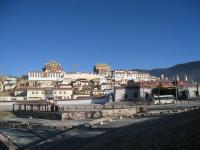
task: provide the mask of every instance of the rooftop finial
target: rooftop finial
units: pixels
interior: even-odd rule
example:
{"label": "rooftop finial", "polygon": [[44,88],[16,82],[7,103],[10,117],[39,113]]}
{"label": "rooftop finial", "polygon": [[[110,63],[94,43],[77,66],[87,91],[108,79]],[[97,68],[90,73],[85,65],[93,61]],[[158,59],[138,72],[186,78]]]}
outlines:
{"label": "rooftop finial", "polygon": [[185,81],[188,81],[188,78],[186,74],[185,77]]}
{"label": "rooftop finial", "polygon": [[179,77],[177,73],[177,77],[176,80],[179,81]]}

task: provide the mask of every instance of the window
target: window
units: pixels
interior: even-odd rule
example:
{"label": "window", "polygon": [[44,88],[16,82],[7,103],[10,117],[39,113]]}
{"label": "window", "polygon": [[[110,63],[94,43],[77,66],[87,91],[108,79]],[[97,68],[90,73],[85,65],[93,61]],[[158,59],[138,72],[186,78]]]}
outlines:
{"label": "window", "polygon": [[56,92],[53,93],[56,94]]}
{"label": "window", "polygon": [[63,93],[66,94],[66,92]]}
{"label": "window", "polygon": [[62,94],[61,90],[59,93],[60,94]]}
{"label": "window", "polygon": [[138,98],[138,93],[135,93],[134,96],[134,98]]}
{"label": "window", "polygon": [[34,94],[34,92],[31,93]]}
{"label": "window", "polygon": [[35,94],[38,94],[38,92],[35,92]]}
{"label": "window", "polygon": [[128,99],[128,95],[126,94],[124,94],[124,99]]}

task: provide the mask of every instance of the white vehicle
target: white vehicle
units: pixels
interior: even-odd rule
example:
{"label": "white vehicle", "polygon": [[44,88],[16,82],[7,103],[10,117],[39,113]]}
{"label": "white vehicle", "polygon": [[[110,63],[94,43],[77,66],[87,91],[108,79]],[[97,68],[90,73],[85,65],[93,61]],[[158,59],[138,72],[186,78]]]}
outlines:
{"label": "white vehicle", "polygon": [[162,95],[158,96],[153,96],[153,100],[154,104],[171,104],[175,102],[175,99],[173,95]]}

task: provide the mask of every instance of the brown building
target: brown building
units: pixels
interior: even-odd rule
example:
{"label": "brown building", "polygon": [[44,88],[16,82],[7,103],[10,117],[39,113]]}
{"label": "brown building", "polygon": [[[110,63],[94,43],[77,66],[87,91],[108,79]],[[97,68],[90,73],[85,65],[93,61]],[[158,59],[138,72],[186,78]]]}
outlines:
{"label": "brown building", "polygon": [[103,75],[107,75],[105,76],[111,75],[111,69],[109,65],[107,64],[96,64],[94,67],[94,73],[96,74]]}
{"label": "brown building", "polygon": [[43,71],[48,72],[62,72],[63,70],[61,66],[61,65],[54,61],[49,61],[45,66],[43,69]]}

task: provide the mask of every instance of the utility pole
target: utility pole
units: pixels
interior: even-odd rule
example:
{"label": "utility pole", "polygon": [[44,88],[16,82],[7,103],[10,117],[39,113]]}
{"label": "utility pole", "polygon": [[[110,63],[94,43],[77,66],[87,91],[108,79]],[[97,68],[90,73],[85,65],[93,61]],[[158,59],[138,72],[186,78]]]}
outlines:
{"label": "utility pole", "polygon": [[199,97],[199,93],[198,82],[196,82],[197,84],[196,83],[197,87],[197,93],[196,91],[197,95],[196,93],[197,99],[198,101]]}
{"label": "utility pole", "polygon": [[158,88],[158,95],[159,105],[160,103],[160,85]]}
{"label": "utility pole", "polygon": [[175,104],[176,102],[175,107],[175,111],[177,109],[177,105],[178,97],[178,80],[176,80],[175,83],[176,95],[176,100]]}
{"label": "utility pole", "polygon": [[143,87],[143,103],[145,102],[145,98],[144,89],[144,85]]}

